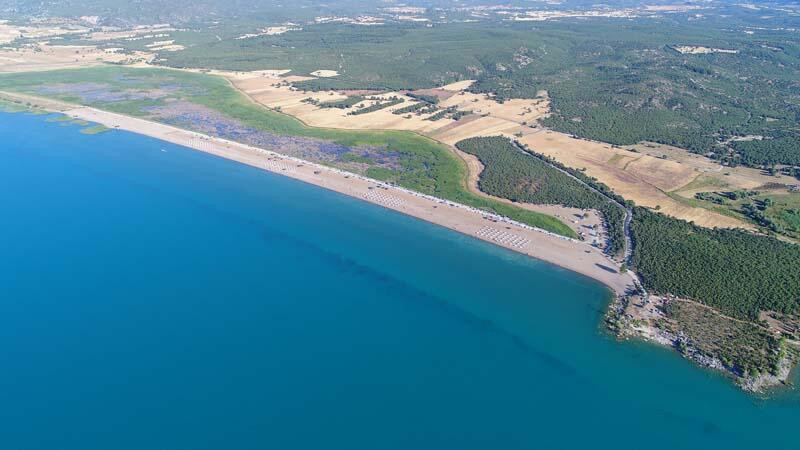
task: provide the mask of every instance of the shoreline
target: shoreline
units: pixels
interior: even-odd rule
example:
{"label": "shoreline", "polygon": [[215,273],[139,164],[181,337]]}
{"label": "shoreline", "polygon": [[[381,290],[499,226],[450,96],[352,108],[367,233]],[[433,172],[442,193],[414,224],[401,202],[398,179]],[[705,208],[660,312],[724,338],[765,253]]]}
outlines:
{"label": "shoreline", "polygon": [[[707,338],[687,330],[673,329],[662,324],[670,320],[665,312],[665,305],[669,302],[680,302],[710,309],[709,307],[691,301],[668,296],[621,296],[613,300],[609,306],[605,318],[605,325],[618,340],[634,339],[670,349],[702,368],[713,370],[732,380],[740,389],[753,394],[766,394],[774,390],[792,387],[798,358],[796,343],[784,348],[777,360],[774,372],[761,370],[751,374],[719,353],[708,350]],[[721,314],[717,317],[727,321],[740,321]]]}
{"label": "shoreline", "polygon": [[632,272],[619,273],[616,263],[600,250],[585,242],[564,237],[461,204],[416,192],[359,175],[251,146],[147,120],[91,108],[72,105],[56,101],[47,106],[48,100],[30,96],[2,93],[7,97],[37,101],[46,104],[38,107],[79,119],[117,129],[144,135],[292,178],[384,207],[435,224],[586,276],[604,284],[618,296],[635,286],[636,279]]}

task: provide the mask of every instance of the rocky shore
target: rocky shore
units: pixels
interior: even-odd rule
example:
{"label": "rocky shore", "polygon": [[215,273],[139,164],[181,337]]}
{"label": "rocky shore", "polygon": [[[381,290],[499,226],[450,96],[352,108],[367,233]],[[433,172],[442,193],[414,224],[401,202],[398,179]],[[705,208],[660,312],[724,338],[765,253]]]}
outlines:
{"label": "rocky shore", "polygon": [[[620,339],[640,339],[675,349],[680,354],[700,366],[719,371],[731,378],[745,391],[756,393],[763,393],[772,389],[791,385],[791,373],[798,359],[798,350],[795,342],[790,343],[779,336],[766,336],[760,355],[765,355],[773,363],[767,367],[761,359],[743,360],[744,356],[732,357],[728,354],[713,351],[707,336],[693,334],[682,328],[680,323],[676,324],[676,317],[668,312],[670,303],[682,301],[669,297],[626,295],[616,297],[609,306],[605,319],[606,326]],[[707,327],[722,327],[723,331],[731,336],[729,341],[718,341],[713,343],[721,348],[737,346],[735,330],[731,332],[728,322],[735,320],[719,315],[719,322],[700,324]],[[710,309],[704,306],[694,304],[693,308]],[[754,328],[758,325],[746,324],[747,328]],[[778,342],[777,346],[770,345],[773,341]],[[760,342],[751,338],[751,342]],[[737,324],[740,328],[744,325]]]}

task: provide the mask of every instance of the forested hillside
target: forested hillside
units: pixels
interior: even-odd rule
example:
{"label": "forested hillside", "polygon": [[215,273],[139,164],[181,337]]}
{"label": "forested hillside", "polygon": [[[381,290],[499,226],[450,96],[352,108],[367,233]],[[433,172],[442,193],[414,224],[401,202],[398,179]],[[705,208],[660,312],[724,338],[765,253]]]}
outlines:
{"label": "forested hillside", "polygon": [[353,25],[310,25],[299,31],[242,40],[214,40],[163,56],[166,65],[233,69],[288,68],[301,75],[320,69],[336,69],[340,76],[295,83],[299,88],[315,90],[364,88],[386,90],[426,88],[464,79],[477,79],[471,90],[493,94],[499,99],[535,96],[542,90],[548,91],[554,113],[543,122],[549,127],[587,138],[622,145],[647,140],[678,146],[735,164],[761,165],[797,164],[800,159],[800,132],[795,124],[800,113],[800,49],[792,32],[777,29],[769,33],[747,34],[753,26],[694,22],[668,18],[621,21],[605,19],[535,23],[453,23],[431,26],[396,24],[372,27]]}
{"label": "forested hillside", "polygon": [[768,310],[786,313],[797,313],[800,306],[800,246],[782,242],[770,237],[755,235],[744,231],[725,229],[707,229],[642,208],[635,208],[632,226],[634,245],[633,266],[647,289],[657,293],[668,293],[702,302],[734,317],[755,320],[759,312]]}

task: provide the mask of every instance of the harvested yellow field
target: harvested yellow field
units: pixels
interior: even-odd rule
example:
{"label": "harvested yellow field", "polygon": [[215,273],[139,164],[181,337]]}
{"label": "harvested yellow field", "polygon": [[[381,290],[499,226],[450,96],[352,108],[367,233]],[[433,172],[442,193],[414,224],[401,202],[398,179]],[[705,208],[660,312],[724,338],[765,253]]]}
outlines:
{"label": "harvested yellow field", "polygon": [[471,116],[460,121],[455,125],[441,128],[430,136],[442,142],[452,145],[461,140],[477,136],[510,135],[514,133],[520,126],[516,123],[496,117],[489,117]]}
{"label": "harvested yellow field", "polygon": [[0,44],[10,43],[19,38],[34,39],[44,39],[67,35],[85,33],[89,29],[79,26],[19,26],[10,24],[6,21],[0,20]]}
{"label": "harvested yellow field", "polygon": [[373,112],[359,115],[347,115],[353,111],[371,105],[376,101],[367,100],[348,109],[323,108],[301,100],[311,98],[318,102],[328,102],[346,99],[346,95],[334,91],[318,92],[306,92],[294,89],[284,83],[291,77],[268,76],[256,77],[228,77],[234,86],[258,103],[294,116],[312,126],[352,129],[382,129],[405,130],[431,133],[452,123],[451,119],[443,119],[436,121],[423,120],[430,115],[412,116],[394,114],[391,112],[417,102],[401,93],[387,93],[370,96],[385,99],[395,96],[404,98],[405,102]]}
{"label": "harvested yellow field", "polygon": [[0,23],[0,44],[9,43],[22,36],[21,31],[16,27],[11,26],[5,23]]}
{"label": "harvested yellow field", "polygon": [[[642,153],[656,157],[665,157],[670,160],[690,167],[703,176],[695,182],[676,190],[680,195],[690,198],[696,193],[723,190],[750,189],[765,190],[764,186],[777,184],[790,185],[796,184],[796,180],[785,175],[779,175],[775,176],[767,174],[760,170],[741,166],[735,168],[723,166],[704,156],[691,153],[683,149],[665,145],[650,143],[643,143],[632,147]],[[789,192],[787,189],[770,187],[766,190]]]}
{"label": "harvested yellow field", "polygon": [[[386,129],[416,131],[450,145],[469,137],[501,135],[516,139],[536,151],[553,157],[565,165],[580,169],[585,168],[587,174],[610,186],[615,192],[643,206],[659,207],[661,212],[708,227],[753,227],[737,219],[701,208],[691,206],[669,195],[690,187],[703,185],[698,177],[709,174],[714,167],[670,158],[662,158],[657,149],[652,155],[642,151],[635,152],[602,143],[573,138],[568,135],[535,127],[536,121],[548,114],[550,105],[546,92],[540,92],[537,99],[513,99],[500,103],[488,96],[463,91],[470,86],[468,81],[423,91],[428,95],[435,95],[441,99],[438,106],[442,108],[454,107],[459,110],[474,112],[456,121],[446,118],[435,121],[424,120],[431,115],[391,114],[394,110],[414,104],[416,100],[397,92],[368,96],[386,100],[393,96],[405,98],[403,103],[368,113],[355,115],[348,113],[373,104],[378,100],[366,100],[348,109],[324,108],[301,100],[311,98],[318,102],[338,101],[347,97],[344,93],[332,91],[324,92],[305,92],[292,88],[281,70],[252,72],[216,73],[227,77],[234,86],[258,103],[294,116],[312,126],[348,129]],[[738,186],[762,185],[764,180],[753,179],[752,172],[725,176]]]}
{"label": "harvested yellow field", "polygon": [[288,75],[290,76],[286,76],[282,77],[282,80],[289,83],[304,81],[314,79],[314,77],[305,76],[293,75]]}
{"label": "harvested yellow field", "polygon": [[476,80],[464,80],[462,81],[456,82],[446,85],[442,86],[440,89],[447,91],[456,91],[456,92],[465,90],[469,88]]}
{"label": "harvested yellow field", "polygon": [[637,176],[646,182],[664,191],[672,191],[685,185],[695,179],[698,174],[690,167],[673,161],[665,160],[646,155],[639,155],[634,159],[625,163],[622,169]]}
{"label": "harvested yellow field", "polygon": [[702,174],[690,166],[674,161],[665,160],[648,155],[634,153],[621,149],[615,149],[607,144],[573,138],[566,134],[549,131],[542,131],[527,134],[517,140],[527,145],[534,151],[553,157],[565,165],[579,169],[585,169],[586,174],[596,178],[610,187],[618,194],[642,206],[659,207],[663,213],[708,227],[733,227],[752,228],[751,226],[737,219],[700,208],[689,206],[670,197],[666,194],[688,184]]}
{"label": "harvested yellow field", "polygon": [[[424,120],[429,115],[404,115],[392,114],[394,110],[412,104],[407,101],[398,105],[361,115],[348,115],[348,110],[332,108],[321,109],[305,104],[297,109],[306,109],[299,114],[307,123],[319,126],[354,129],[377,129],[410,130],[425,133],[431,133],[442,126],[454,122],[449,119],[442,119],[436,122]],[[367,106],[374,102],[366,102],[361,105]]]}
{"label": "harvested yellow field", "polygon": [[549,113],[549,102],[548,98],[526,99],[513,99],[500,103],[485,94],[478,94],[463,91],[449,97],[440,103],[442,107],[449,107],[454,106],[461,110],[470,111],[479,115],[486,115],[518,124],[528,123],[532,124]]}
{"label": "harvested yellow field", "polygon": [[93,46],[62,46],[42,44],[32,47],[27,47],[16,49],[6,49],[0,50],[0,73],[38,71],[91,66],[111,62],[119,63],[135,60],[148,60],[152,58],[152,54],[141,52],[131,55],[125,55],[117,53],[104,51]]}
{"label": "harvested yellow field", "polygon": [[240,76],[241,77],[228,77],[235,87],[249,96],[258,102],[271,108],[279,108],[290,107],[300,105],[306,105],[300,101],[309,98],[320,102],[333,101],[345,99],[346,96],[333,91],[321,92],[306,92],[297,90],[292,88],[286,84],[285,78],[274,76],[254,77],[248,78]]}
{"label": "harvested yellow field", "polygon": [[247,73],[221,74],[225,76],[240,90],[258,103],[294,116],[312,126],[352,129],[381,129],[404,130],[419,132],[449,144],[474,136],[502,134],[512,134],[521,129],[521,122],[532,122],[548,113],[549,103],[545,97],[536,99],[517,99],[499,103],[483,94],[474,94],[463,91],[474,81],[468,80],[452,84],[439,89],[426,90],[425,93],[443,98],[439,105],[440,108],[454,107],[462,111],[475,112],[456,121],[446,117],[435,121],[424,120],[434,114],[393,114],[393,111],[418,102],[403,93],[393,92],[367,96],[385,99],[395,96],[405,99],[403,103],[365,114],[349,115],[352,111],[372,105],[376,101],[368,100],[349,109],[323,108],[301,101],[309,97],[319,102],[342,100],[346,95],[338,92],[307,92],[296,90],[287,84],[295,78],[278,75],[254,75]]}

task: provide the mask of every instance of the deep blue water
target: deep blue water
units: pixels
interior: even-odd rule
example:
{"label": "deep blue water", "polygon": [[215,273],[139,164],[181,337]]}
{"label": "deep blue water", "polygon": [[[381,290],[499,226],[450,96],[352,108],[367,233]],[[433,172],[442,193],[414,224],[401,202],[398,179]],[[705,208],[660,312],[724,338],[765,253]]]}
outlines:
{"label": "deep blue water", "polygon": [[610,295],[602,285],[571,273],[360,201],[238,164],[134,134],[115,131],[92,136],[80,134],[76,126],[47,122],[42,116],[0,112],[0,449],[460,449],[709,449],[800,448],[800,398],[795,390],[764,400],[743,393],[719,375],[698,368],[667,350],[639,343],[618,343],[603,332],[599,323]]}

